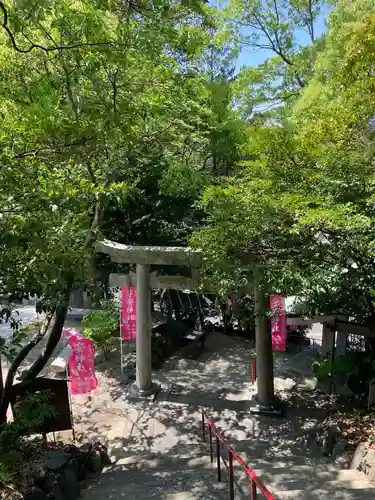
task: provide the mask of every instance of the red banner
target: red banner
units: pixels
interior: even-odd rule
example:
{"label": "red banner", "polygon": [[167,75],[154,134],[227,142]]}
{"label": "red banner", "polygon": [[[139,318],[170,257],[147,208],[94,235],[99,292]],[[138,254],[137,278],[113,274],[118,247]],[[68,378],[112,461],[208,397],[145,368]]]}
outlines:
{"label": "red banner", "polygon": [[278,295],[270,295],[270,308],[273,313],[271,320],[272,342],[272,347],[273,351],[278,351],[285,352],[287,345],[287,317],[286,313],[285,300],[282,296]]}
{"label": "red banner", "polygon": [[132,287],[131,288],[125,287],[121,287],[121,335],[124,340],[130,341],[134,341],[136,338],[136,288]]}
{"label": "red banner", "polygon": [[69,365],[70,383],[70,389],[72,395],[86,394],[97,387],[98,383],[95,373],[94,356],[94,346],[92,341],[75,331],[63,330],[68,336],[67,341],[71,348],[71,353],[68,361]]}

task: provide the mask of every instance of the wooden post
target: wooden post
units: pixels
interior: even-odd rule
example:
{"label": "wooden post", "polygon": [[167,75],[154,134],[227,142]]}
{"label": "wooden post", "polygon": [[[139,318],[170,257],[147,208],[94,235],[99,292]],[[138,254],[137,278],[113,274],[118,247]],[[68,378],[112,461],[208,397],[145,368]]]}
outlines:
{"label": "wooden post", "polygon": [[334,344],[335,333],[334,329],[331,325],[324,323],[323,322],[322,337],[322,344],[321,353],[325,356],[328,352],[332,352]]}
{"label": "wooden post", "polygon": [[[336,356],[341,356],[346,354],[347,344],[347,339],[348,335],[346,332],[342,332],[339,330],[337,330],[336,335]],[[339,318],[342,321],[348,321],[350,317],[346,316],[343,316]]]}

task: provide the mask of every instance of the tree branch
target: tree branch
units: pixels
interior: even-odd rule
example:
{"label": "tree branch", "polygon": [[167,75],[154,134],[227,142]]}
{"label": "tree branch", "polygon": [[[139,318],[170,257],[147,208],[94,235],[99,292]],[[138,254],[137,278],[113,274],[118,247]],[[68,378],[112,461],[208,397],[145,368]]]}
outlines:
{"label": "tree branch", "polygon": [[147,214],[131,222],[131,226],[139,225],[140,224],[151,217],[153,215],[151,214]]}
{"label": "tree branch", "polygon": [[72,110],[76,121],[78,118],[78,109],[76,100],[74,97],[71,76],[72,72],[64,62],[63,61],[62,65],[65,76],[66,87],[67,91],[68,98],[72,108]]}
{"label": "tree branch", "polygon": [[13,158],[17,159],[24,158],[32,156],[36,156],[40,153],[47,152],[54,153],[58,153],[62,151],[71,147],[85,145],[91,138],[86,138],[84,139],[80,139],[54,148],[50,147],[39,148],[35,150],[28,150],[14,155]]}
{"label": "tree branch", "polygon": [[35,379],[43,369],[53,353],[61,337],[61,335],[68,309],[68,303],[70,292],[70,287],[67,287],[65,294],[64,301],[59,304],[56,308],[55,315],[55,321],[45,347],[42,353],[38,357],[33,364],[22,376],[22,381],[27,381]]}
{"label": "tree branch", "polygon": [[[273,32],[274,38],[269,32],[264,24],[261,19],[253,9],[251,13],[254,18],[258,24],[258,26],[255,26],[249,23],[247,25],[262,32],[269,42],[270,46],[262,45],[255,42],[247,42],[248,45],[252,45],[261,48],[267,48],[271,50],[277,54],[288,66],[293,67],[294,65],[292,61],[285,53],[282,47],[278,34],[278,27],[275,28]],[[295,73],[295,77],[298,84],[302,89],[305,85],[303,81],[296,71]],[[274,0],[276,18],[277,17],[278,25],[279,23],[279,14],[277,6],[276,1]]]}
{"label": "tree branch", "polygon": [[31,351],[44,337],[51,323],[55,311],[53,308],[46,317],[43,327],[40,330],[26,345],[21,348],[13,362],[12,362],[8,372],[1,397],[0,408],[0,424],[6,422],[6,416],[11,396],[11,391],[16,373],[22,363]]}
{"label": "tree branch", "polygon": [[44,46],[39,44],[36,44],[31,42],[30,46],[24,49],[18,46],[13,33],[10,29],[8,25],[9,15],[4,3],[0,0],[0,9],[3,14],[3,20],[1,24],[2,27],[6,32],[10,40],[13,49],[20,53],[26,54],[29,53],[35,49],[41,50],[47,53],[62,50],[66,50],[84,47],[107,46],[116,45],[116,43],[112,41],[94,42],[89,42],[73,43],[65,45],[58,45],[51,47]]}
{"label": "tree branch", "polygon": [[286,95],[282,95],[271,97],[266,97],[266,96],[263,98],[253,99],[249,101],[251,105],[261,104],[267,102],[273,102],[274,104],[278,102],[282,102],[287,100],[293,97],[299,97],[300,94],[297,92],[293,92]]}
{"label": "tree branch", "polygon": [[311,39],[312,43],[313,42],[315,41],[314,26],[313,16],[312,7],[312,0],[309,0],[308,3],[309,20],[308,21],[308,29]]}

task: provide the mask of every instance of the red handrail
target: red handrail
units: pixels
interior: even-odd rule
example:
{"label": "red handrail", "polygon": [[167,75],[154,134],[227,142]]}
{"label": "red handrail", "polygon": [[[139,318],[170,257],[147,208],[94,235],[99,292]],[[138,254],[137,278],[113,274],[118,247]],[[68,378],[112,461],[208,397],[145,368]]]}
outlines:
{"label": "red handrail", "polygon": [[211,462],[213,462],[213,457],[212,434],[216,437],[216,450],[217,472],[218,481],[221,482],[221,477],[220,460],[222,459],[220,451],[220,442],[228,449],[228,464],[223,460],[228,470],[229,498],[230,500],[234,500],[233,460],[233,457],[250,478],[250,500],[256,500],[257,498],[258,488],[266,500],[276,500],[275,498],[255,473],[227,441],[217,429],[211,419],[210,420],[202,409],[202,424],[203,440],[206,441],[206,424],[208,429],[210,449],[210,454]]}

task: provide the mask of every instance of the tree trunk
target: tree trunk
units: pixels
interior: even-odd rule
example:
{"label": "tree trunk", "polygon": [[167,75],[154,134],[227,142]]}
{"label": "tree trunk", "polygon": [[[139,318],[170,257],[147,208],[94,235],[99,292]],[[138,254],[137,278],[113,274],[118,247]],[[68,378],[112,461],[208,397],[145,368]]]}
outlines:
{"label": "tree trunk", "polygon": [[55,320],[46,344],[45,348],[32,365],[22,377],[23,380],[28,382],[34,380],[44,368],[54,351],[61,338],[63,328],[68,310],[68,300],[70,293],[67,293],[66,300],[57,306],[55,314]]}
{"label": "tree trunk", "polygon": [[[4,388],[4,384],[2,366],[2,357],[0,354],[0,402],[3,398]],[[6,422],[4,420],[0,420],[0,425],[1,425]]]}
{"label": "tree trunk", "polygon": [[3,389],[1,394],[0,407],[0,424],[5,423],[6,421],[6,417],[11,397],[11,391],[16,373],[22,363],[31,351],[44,337],[52,320],[53,312],[51,312],[46,318],[45,322],[42,329],[24,346],[20,350],[11,365],[8,372],[5,383],[3,383]]}
{"label": "tree trunk", "polygon": [[222,304],[221,309],[223,321],[223,332],[226,336],[228,333],[229,323],[230,319],[227,314],[227,306]]}
{"label": "tree trunk", "polygon": [[231,321],[233,313],[232,302],[229,296],[228,295],[226,303],[221,306],[221,309],[223,321],[223,333],[226,335],[230,334],[229,333],[229,328],[231,325]]}

